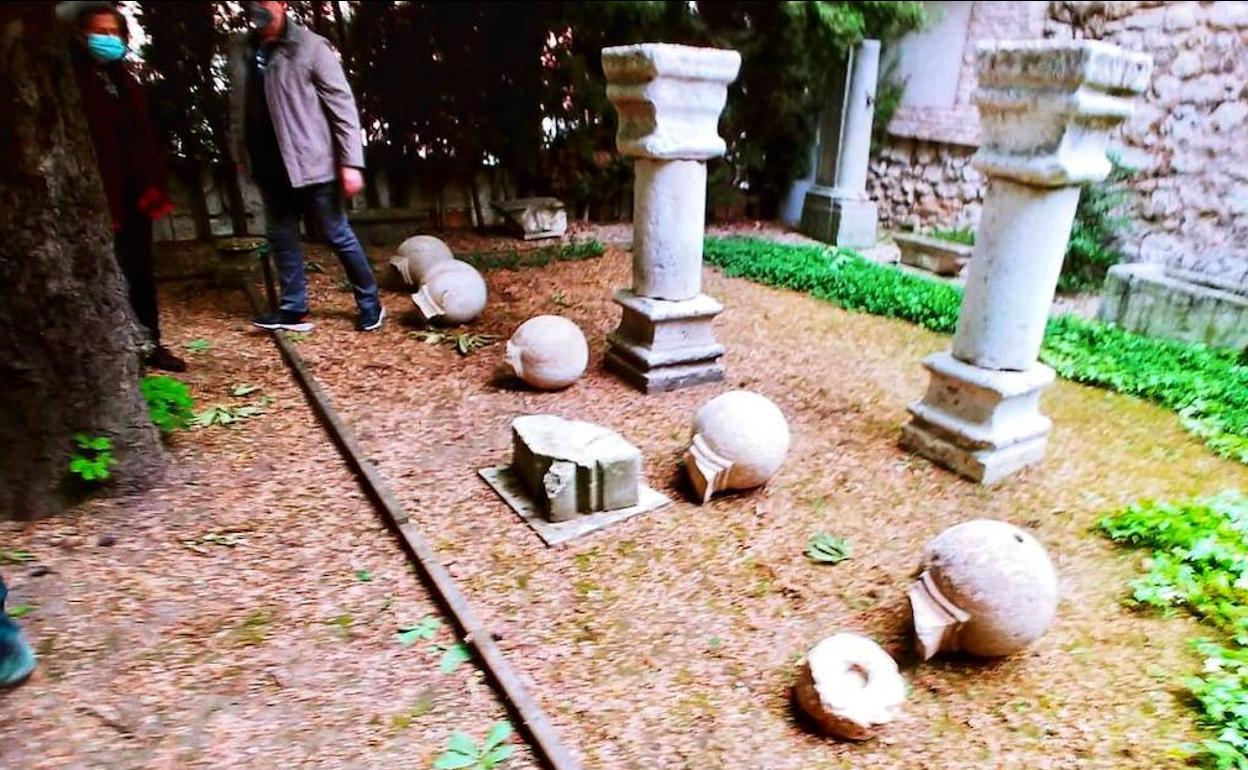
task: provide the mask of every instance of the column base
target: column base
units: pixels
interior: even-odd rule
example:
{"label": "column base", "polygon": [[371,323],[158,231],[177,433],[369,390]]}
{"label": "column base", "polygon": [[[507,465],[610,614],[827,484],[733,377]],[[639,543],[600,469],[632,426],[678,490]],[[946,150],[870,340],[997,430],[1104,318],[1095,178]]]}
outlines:
{"label": "column base", "polygon": [[833,188],[814,186],[807,192],[802,211],[800,229],[804,234],[824,242],[847,248],[870,248],[876,246],[878,214],[876,203],[868,199],[848,196]]}
{"label": "column base", "polygon": [[660,300],[639,296],[628,290],[618,290],[615,299],[624,311],[620,325],[608,338],[607,368],[644,393],[665,392],[724,380],[725,372],[721,360],[725,348],[715,340],[712,320],[722,309],[722,305],[705,294],[683,301]]}
{"label": "column base", "polygon": [[914,419],[902,429],[902,446],[979,483],[993,484],[1025,467],[1043,460],[1052,423],[1039,412],[1039,395],[1055,378],[1050,367],[1038,363],[1023,372],[988,370],[960,361],[945,351],[928,357],[923,363],[932,376],[929,387],[923,399],[908,408]]}

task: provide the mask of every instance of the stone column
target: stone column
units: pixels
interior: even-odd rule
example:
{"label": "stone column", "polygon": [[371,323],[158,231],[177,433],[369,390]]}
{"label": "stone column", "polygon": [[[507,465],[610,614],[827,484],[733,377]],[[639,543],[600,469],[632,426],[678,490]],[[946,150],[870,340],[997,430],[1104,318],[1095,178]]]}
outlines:
{"label": "stone column", "polygon": [[734,51],[661,44],[641,44],[603,49],[601,61],[608,81],[607,94],[619,113],[617,144],[621,154],[636,158],[634,189],[633,283],[631,290],[617,290],[616,301],[623,309],[622,323],[608,341],[607,366],[644,392],[666,391],[723,379],[722,346],[716,341],[711,323],[723,306],[701,291],[707,159],[725,154],[725,144],[716,127],[726,101],[726,87],[737,77],[741,56]]}
{"label": "stone column", "polygon": [[800,229],[812,237],[835,245],[853,248],[870,248],[876,244],[877,206],[867,197],[866,188],[872,127],[879,67],[880,41],[864,40],[849,52],[845,65],[832,74],[829,97],[821,117],[820,143],[815,184],[806,195]]}
{"label": "stone column", "polygon": [[1110,132],[1131,113],[1133,96],[1144,92],[1149,82],[1152,58],[1095,41],[1020,41],[980,44],[976,61],[979,86],[973,97],[980,113],[983,141],[972,163],[990,180],[951,352],[933,354],[923,362],[931,377],[927,394],[910,408],[913,420],[903,428],[903,445],[974,480],[990,484],[1043,458],[1051,421],[1039,412],[1039,394],[1054,380],[1053,370],[1037,361],[1082,184],[1103,179],[1111,169],[1106,153]]}

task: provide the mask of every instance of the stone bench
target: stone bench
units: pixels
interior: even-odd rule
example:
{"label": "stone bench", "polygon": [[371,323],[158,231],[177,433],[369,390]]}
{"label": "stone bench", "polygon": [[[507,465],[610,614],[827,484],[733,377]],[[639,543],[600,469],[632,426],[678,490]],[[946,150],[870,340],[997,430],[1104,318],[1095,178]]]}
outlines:
{"label": "stone bench", "polygon": [[1109,269],[1099,312],[1100,319],[1139,334],[1240,350],[1248,348],[1248,295],[1232,290],[1230,284],[1216,286],[1189,280],[1198,276],[1186,271],[1173,271],[1160,264],[1137,263],[1117,265]]}
{"label": "stone bench", "polygon": [[899,250],[901,263],[943,276],[953,276],[958,274],[970,260],[973,250],[972,246],[928,236],[910,233],[896,233],[893,238]]}

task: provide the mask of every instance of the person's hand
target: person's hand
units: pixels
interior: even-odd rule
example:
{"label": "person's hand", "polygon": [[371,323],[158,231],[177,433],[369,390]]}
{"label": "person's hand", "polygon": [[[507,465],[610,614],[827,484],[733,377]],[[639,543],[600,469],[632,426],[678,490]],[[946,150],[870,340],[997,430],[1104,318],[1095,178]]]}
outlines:
{"label": "person's hand", "polygon": [[162,189],[152,185],[144,191],[137,203],[138,209],[155,221],[162,218],[173,212],[173,204]]}
{"label": "person's hand", "polygon": [[357,168],[347,166],[343,166],[340,170],[343,194],[348,199],[352,198],[360,192],[364,187],[364,179],[361,171]]}

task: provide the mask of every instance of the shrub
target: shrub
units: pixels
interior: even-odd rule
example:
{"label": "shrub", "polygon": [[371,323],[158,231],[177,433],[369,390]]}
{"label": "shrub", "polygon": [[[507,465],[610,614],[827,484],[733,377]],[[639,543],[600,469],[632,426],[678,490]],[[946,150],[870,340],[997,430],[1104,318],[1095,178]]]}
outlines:
{"label": "shrub", "polygon": [[1082,189],[1058,285],[1058,292],[1099,291],[1109,267],[1122,261],[1122,256],[1115,246],[1130,221],[1120,213],[1128,197],[1124,182],[1134,174],[1137,170],[1123,164],[1112,152],[1109,156],[1113,168],[1108,177],[1101,182],[1085,185]]}
{"label": "shrub", "polygon": [[934,230],[929,233],[930,237],[963,245],[974,245],[975,239],[975,231],[970,228],[959,228],[955,229],[938,229]]}
{"label": "shrub", "polygon": [[116,462],[111,452],[112,440],[102,436],[89,436],[85,434],[76,434],[74,440],[77,451],[70,456],[69,471],[83,481],[92,484],[107,480],[111,475],[111,468]]}
{"label": "shrub", "polygon": [[[1216,453],[1248,464],[1248,367],[1241,364],[1235,351],[1223,351],[1199,345],[1143,337],[1091,320],[1068,315],[1050,320],[1040,358],[1064,378],[1151,400],[1180,414],[1186,427],[1203,439]],[[707,239],[704,251],[707,262],[720,268],[728,275],[748,278],[765,284],[803,291],[851,310],[907,320],[939,333],[955,332],[962,298],[961,289],[865,260],[851,252],[818,246],[796,246],[746,238]]]}
{"label": "shrub", "polygon": [[141,391],[148,404],[150,419],[162,434],[169,434],[175,431],[187,428],[194,414],[195,401],[186,385],[176,378],[165,375],[149,375],[144,377],[140,384]]}

